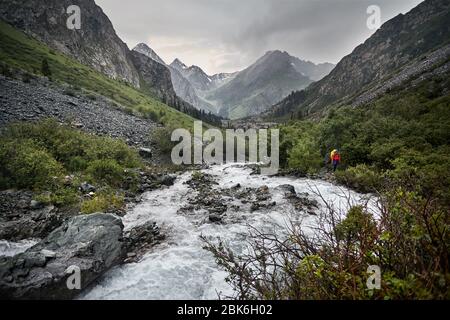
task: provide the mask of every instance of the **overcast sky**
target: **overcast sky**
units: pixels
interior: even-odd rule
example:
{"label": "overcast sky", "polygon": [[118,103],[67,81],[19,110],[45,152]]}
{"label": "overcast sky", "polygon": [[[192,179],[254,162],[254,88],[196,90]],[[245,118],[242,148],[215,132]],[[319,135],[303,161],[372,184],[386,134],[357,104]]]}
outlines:
{"label": "overcast sky", "polygon": [[305,60],[336,63],[371,35],[374,31],[367,28],[366,23],[368,16],[366,12],[369,5],[378,5],[381,9],[382,23],[401,13],[406,13],[423,0],[126,0],[95,0],[110,18],[119,36],[132,48],[138,43],[145,42],[153,49],[169,64],[177,57],[188,65],[198,65],[210,74],[236,71],[245,68],[269,50],[279,49]]}

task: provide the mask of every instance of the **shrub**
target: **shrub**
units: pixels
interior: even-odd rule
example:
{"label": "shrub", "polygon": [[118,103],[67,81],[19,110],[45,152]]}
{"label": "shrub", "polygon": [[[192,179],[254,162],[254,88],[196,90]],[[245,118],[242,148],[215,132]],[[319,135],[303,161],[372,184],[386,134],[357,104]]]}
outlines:
{"label": "shrub", "polygon": [[76,189],[72,188],[65,187],[61,187],[56,190],[51,192],[46,192],[36,195],[34,199],[45,204],[52,204],[60,207],[72,205],[79,203],[79,195]]}
{"label": "shrub", "polygon": [[338,171],[334,174],[338,182],[346,186],[354,189],[358,191],[366,193],[381,190],[383,182],[383,179],[380,174],[364,164],[361,164],[354,167],[350,167],[344,171]]}
{"label": "shrub", "polygon": [[7,65],[2,62],[1,64],[0,62],[0,74],[4,75],[6,77],[10,78],[14,75],[13,74],[11,70],[8,65]]}
{"label": "shrub", "polygon": [[297,142],[289,153],[289,167],[297,169],[305,173],[315,173],[322,167],[324,162],[317,145],[314,141],[312,137],[308,136],[304,136]]}
{"label": "shrub", "polygon": [[112,186],[119,186],[124,179],[124,168],[118,164],[115,160],[107,159],[102,160],[96,160],[91,162],[86,170],[87,174],[91,176],[93,180],[93,182],[97,181],[105,183]]}
{"label": "shrub", "polygon": [[68,96],[75,97],[77,96],[77,94],[75,90],[71,87],[64,89],[63,93]]}
{"label": "shrub", "polygon": [[41,71],[44,76],[50,78],[51,78],[52,74],[48,61],[45,57],[42,61],[41,67]]}
{"label": "shrub", "polygon": [[133,170],[125,170],[125,168],[136,168],[142,165],[137,151],[130,148],[124,142],[106,137],[93,136],[60,124],[54,120],[45,120],[38,123],[21,123],[10,125],[3,130],[0,139],[0,188],[19,188],[34,189],[39,192],[39,196],[42,202],[55,204],[59,206],[74,205],[80,201],[78,190],[74,187],[80,184],[74,181],[68,185],[64,182],[63,175],[76,174],[76,179],[84,181],[89,180],[100,188],[109,187],[120,187],[130,190],[135,190],[137,183],[136,175]]}
{"label": "shrub", "polygon": [[82,157],[80,156],[74,156],[69,159],[66,166],[69,171],[74,172],[84,171],[87,167],[88,165],[88,161]]}
{"label": "shrub", "polygon": [[122,195],[112,194],[102,193],[104,194],[97,195],[92,199],[84,201],[81,206],[81,213],[88,214],[100,212],[107,212],[111,210],[115,210],[123,208],[124,203],[124,199]]}
{"label": "shrub", "polygon": [[93,101],[96,101],[97,99],[97,95],[90,93],[86,95],[87,98]]}
{"label": "shrub", "polygon": [[156,112],[152,110],[151,110],[147,112],[146,111],[145,117],[155,122],[159,122],[160,118]]}
{"label": "shrub", "polygon": [[25,71],[22,75],[22,81],[25,83],[30,83],[33,78],[33,77],[30,73],[26,72]]}
{"label": "shrub", "polygon": [[10,187],[37,189],[37,190],[48,189],[52,190],[58,184],[63,172],[63,167],[53,158],[51,154],[32,140],[14,140],[0,139],[0,172],[2,188],[12,188]]}
{"label": "shrub", "polygon": [[171,135],[172,133],[170,129],[166,128],[155,128],[151,133],[151,141],[156,144],[158,148],[162,153],[166,154],[170,154],[173,148],[176,144],[176,142],[172,142],[171,139]]}
{"label": "shrub", "polygon": [[[446,206],[440,206],[436,198],[426,199],[403,189],[392,189],[380,196],[377,207],[381,208],[376,220],[366,206],[352,207],[346,214],[336,209],[332,203],[324,203],[327,210],[319,213],[313,235],[297,221],[292,223],[286,234],[252,231],[248,245],[251,250],[248,254],[238,255],[222,242],[214,243],[208,238],[202,237],[206,249],[214,255],[217,261],[228,273],[228,281],[236,291],[232,298],[245,299],[354,299],[449,299],[450,272],[449,267],[450,238],[448,233],[449,219]],[[368,289],[366,283],[369,276],[366,268],[373,265],[379,266],[382,273],[381,286],[379,290]]]}

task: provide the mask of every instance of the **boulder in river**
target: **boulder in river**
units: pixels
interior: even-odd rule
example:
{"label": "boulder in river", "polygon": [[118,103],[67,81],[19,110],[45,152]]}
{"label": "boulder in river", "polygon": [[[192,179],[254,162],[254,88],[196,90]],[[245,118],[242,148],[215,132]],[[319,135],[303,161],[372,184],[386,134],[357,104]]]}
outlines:
{"label": "boulder in river", "polygon": [[124,262],[126,263],[135,262],[139,261],[152,247],[164,240],[164,235],[160,233],[160,230],[156,223],[151,221],[149,221],[141,225],[133,228],[129,230],[124,233],[124,242],[126,246],[127,258]]}
{"label": "boulder in river", "polygon": [[106,271],[123,260],[125,253],[125,248],[122,237],[123,225],[119,217],[111,214],[96,213],[96,214],[76,216],[66,221],[58,228],[52,232],[40,242],[26,251],[13,257],[5,257],[0,259],[0,298],[15,299],[72,299],[82,291],[75,289],[70,290],[67,285],[67,281],[72,274],[67,271],[76,268],[80,271],[80,279],[81,289],[85,288]]}
{"label": "boulder in river", "polygon": [[213,223],[218,223],[222,221],[222,217],[220,215],[214,214],[210,214],[209,217],[209,221]]}
{"label": "boulder in river", "polygon": [[286,197],[291,197],[296,196],[296,194],[295,187],[289,184],[283,184],[285,185],[280,185],[278,188],[284,191]]}

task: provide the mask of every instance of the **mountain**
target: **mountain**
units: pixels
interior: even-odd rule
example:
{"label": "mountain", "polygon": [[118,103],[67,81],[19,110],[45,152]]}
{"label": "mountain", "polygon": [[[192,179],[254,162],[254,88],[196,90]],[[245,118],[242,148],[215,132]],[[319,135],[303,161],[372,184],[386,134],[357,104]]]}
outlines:
{"label": "mountain", "polygon": [[210,101],[214,101],[217,105],[221,107],[221,115],[229,117],[233,119],[259,114],[278,101],[279,101],[295,90],[303,89],[310,84],[322,74],[332,68],[331,63],[320,67],[320,71],[314,68],[314,64],[303,61],[290,55],[286,52],[276,50],[268,52],[251,66],[235,75],[232,80],[213,91],[205,97]]}
{"label": "mountain", "polygon": [[[90,67],[111,79],[126,83],[146,94],[151,98],[156,98],[165,104],[163,108],[173,108],[198,119],[202,119],[211,123],[219,123],[221,119],[203,113],[182,99],[177,96],[172,84],[171,73],[166,64],[155,61],[160,59],[149,47],[138,46],[136,51],[130,51],[126,44],[117,36],[112,24],[100,7],[95,4],[94,0],[51,0],[47,1],[33,0],[18,1],[14,0],[1,0],[0,5],[0,20],[3,20],[13,27],[21,30],[33,38],[49,47],[47,50],[54,53],[44,59],[51,60],[53,65],[60,65],[60,61],[55,61],[56,51],[76,60],[83,65]],[[65,13],[67,8],[72,5],[79,5],[81,12],[81,30],[71,30],[66,26],[69,15]],[[64,81],[70,84],[81,83],[83,87],[87,87],[86,81],[87,75],[80,75],[78,67],[76,74],[72,73],[67,80],[63,74]],[[105,90],[106,96],[111,96],[119,102],[122,106],[130,104],[134,107],[137,99],[123,99],[123,95]],[[93,84],[96,89],[105,85],[102,78]],[[12,46],[19,45],[13,41]],[[146,56],[152,54],[152,59]],[[145,54],[138,52],[137,50],[145,52]],[[141,106],[141,110],[147,109]],[[152,113],[153,118],[157,114]],[[76,79],[80,77],[85,79]],[[5,26],[5,30],[9,28]]]}
{"label": "mountain", "polygon": [[164,65],[154,60],[146,55],[134,50],[132,52],[132,57],[133,63],[137,69],[143,81],[141,89],[146,90],[153,95],[155,95],[166,103],[173,106],[176,102],[177,96],[172,83],[170,70]]}
{"label": "mountain", "polygon": [[210,77],[210,78],[212,81],[212,88],[217,88],[225,84],[233,79],[238,73],[239,72],[236,72],[232,73],[222,73],[216,74]]}
{"label": "mountain", "polygon": [[198,108],[215,114],[219,114],[219,108],[212,102],[207,100],[206,97],[211,91],[225,84],[232,79],[238,73],[221,73],[210,76],[205,73],[199,66],[191,66],[189,67],[177,58],[169,65],[172,72],[172,80],[176,91],[178,95]]}
{"label": "mountain", "polygon": [[187,66],[177,58],[169,66],[176,70],[186,78],[198,92],[202,93],[206,93],[219,87],[231,80],[236,76],[238,72],[232,73],[221,73],[210,76],[203,71],[200,67],[194,65],[189,67]]}
{"label": "mountain", "polygon": [[[178,95],[174,87],[174,82],[178,87],[181,84],[176,81],[186,81],[181,77],[176,77],[170,67],[155,60],[151,57],[141,52],[145,52],[149,55],[152,51],[155,54],[153,50],[146,50],[145,46],[140,46],[140,52],[133,50],[132,55],[133,62],[137,69],[142,81],[141,90],[153,96],[156,96],[165,103],[187,114],[194,116],[195,118],[207,121],[211,123],[219,123],[220,119],[213,115],[205,115],[204,110],[195,107],[191,102],[201,104],[196,99],[195,91],[191,91],[194,95],[192,97],[188,97],[190,101],[186,100],[183,96]],[[189,82],[184,84],[189,86]]]}
{"label": "mountain", "polygon": [[[208,105],[206,109],[224,116],[234,119],[258,114],[264,111],[276,102],[281,100],[294,90],[302,89],[314,81],[320,79],[331,71],[334,65],[327,63],[316,65],[312,62],[304,61],[292,56],[285,52],[277,51],[270,51],[252,65],[243,71],[232,73],[221,73],[209,76],[198,66],[188,66],[177,58],[169,66],[180,73],[192,86],[196,93],[198,100]],[[194,105],[200,104],[191,100]],[[176,91],[181,94],[179,87]]]}
{"label": "mountain", "polygon": [[[168,77],[166,70],[170,76],[173,89],[175,94],[179,97],[199,110],[203,110],[208,112],[217,113],[213,106],[199,97],[194,87],[189,80],[186,79],[178,70],[178,68],[183,68],[182,63],[178,60],[176,63],[180,65],[176,68],[167,64],[159,57],[157,53],[146,44],[140,42],[133,50],[133,52],[147,57],[155,62],[154,64],[148,61],[148,65],[152,64],[162,72],[164,78]],[[150,80],[153,84],[156,79]],[[158,91],[164,91],[165,86],[162,86],[163,90]],[[164,66],[164,72],[161,67],[161,66]]]}
{"label": "mountain", "polygon": [[166,64],[163,60],[163,59],[158,56],[157,53],[146,44],[142,43],[140,43],[134,47],[133,50],[145,55],[150,58],[163,65],[167,65]]}
{"label": "mountain", "polygon": [[314,81],[318,81],[327,75],[332,71],[335,66],[334,64],[328,63],[315,64],[309,61],[305,61],[295,57],[291,57],[291,62],[296,70],[309,78]]}
{"label": "mountain", "polygon": [[172,82],[176,93],[180,97],[187,102],[191,104],[198,109],[215,114],[218,114],[217,110],[214,106],[203,99],[199,95],[194,87],[189,80],[186,79],[178,70],[174,68],[169,66],[169,69],[171,73]]}
{"label": "mountain", "polygon": [[[125,81],[136,87],[140,87],[139,75],[133,64],[129,49],[126,45],[117,35],[111,22],[98,5],[92,0],[48,0],[44,1],[30,0],[1,0],[0,5],[0,18],[15,27],[22,30],[28,34],[45,43],[52,48],[72,57],[84,64],[90,66],[96,70],[105,74],[111,78]],[[69,15],[65,14],[66,10],[70,5],[77,5],[81,8],[82,18],[82,26],[80,30],[71,30],[67,28],[66,21]]]}
{"label": "mountain", "polygon": [[192,66],[188,67],[178,59],[176,59],[169,65],[178,71],[193,85],[196,90],[202,91],[206,91],[211,89],[212,85],[212,80],[200,67],[196,66]]}
{"label": "mountain", "polygon": [[450,41],[450,2],[445,0],[426,0],[406,14],[400,14],[387,22],[372,36],[347,56],[343,58],[327,77],[309,86],[306,90],[295,93],[273,106],[267,115],[268,119],[274,116],[283,117],[296,115],[303,116],[318,113],[333,104],[348,103],[353,104],[358,99],[366,102],[424,73],[446,62],[449,57],[447,47]]}

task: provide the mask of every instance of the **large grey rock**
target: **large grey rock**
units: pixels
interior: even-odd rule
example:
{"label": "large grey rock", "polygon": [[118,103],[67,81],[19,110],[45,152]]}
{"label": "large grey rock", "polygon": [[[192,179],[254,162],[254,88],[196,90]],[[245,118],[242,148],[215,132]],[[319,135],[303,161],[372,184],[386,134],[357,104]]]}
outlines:
{"label": "large grey rock", "polygon": [[32,238],[44,238],[52,231],[61,225],[64,219],[68,217],[71,213],[66,212],[62,212],[52,205],[44,206],[44,204],[32,200],[33,193],[28,191],[10,191],[0,191],[0,239],[15,241]]}
{"label": "large grey rock", "polygon": [[123,225],[119,217],[110,214],[96,214],[76,216],[65,222],[62,226],[55,230],[39,243],[21,254],[11,257],[2,258],[0,262],[0,298],[17,299],[70,299],[79,294],[80,290],[69,290],[66,283],[69,276],[66,271],[69,267],[75,266],[81,269],[81,289],[85,288],[108,269],[122,261],[126,250],[122,237]]}

